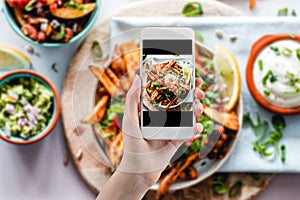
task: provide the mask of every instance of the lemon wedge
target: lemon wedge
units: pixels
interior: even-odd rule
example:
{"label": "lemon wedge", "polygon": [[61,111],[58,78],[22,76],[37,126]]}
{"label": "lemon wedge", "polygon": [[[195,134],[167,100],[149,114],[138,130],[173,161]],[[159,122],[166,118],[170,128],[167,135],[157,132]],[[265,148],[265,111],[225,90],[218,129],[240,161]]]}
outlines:
{"label": "lemon wedge", "polygon": [[190,81],[191,76],[190,69],[190,68],[186,66],[182,66],[182,71],[184,75],[185,79],[185,83],[189,83]]}
{"label": "lemon wedge", "polygon": [[80,18],[85,16],[92,12],[96,6],[96,3],[90,3],[88,4],[84,4],[84,5],[83,9],[75,9],[71,7],[67,7],[59,8],[52,12],[51,12],[53,16],[63,19],[65,19],[67,20]]}
{"label": "lemon wedge", "polygon": [[30,69],[32,66],[31,62],[28,57],[24,55],[24,54],[16,49],[6,46],[0,45],[0,70],[3,69]]}
{"label": "lemon wedge", "polygon": [[225,90],[224,94],[229,100],[225,104],[225,108],[229,111],[233,109],[238,101],[240,96],[241,84],[241,77],[239,68],[238,63],[233,53],[227,49],[224,48],[220,46],[217,46],[215,52],[213,61],[215,66],[218,70],[221,76]]}

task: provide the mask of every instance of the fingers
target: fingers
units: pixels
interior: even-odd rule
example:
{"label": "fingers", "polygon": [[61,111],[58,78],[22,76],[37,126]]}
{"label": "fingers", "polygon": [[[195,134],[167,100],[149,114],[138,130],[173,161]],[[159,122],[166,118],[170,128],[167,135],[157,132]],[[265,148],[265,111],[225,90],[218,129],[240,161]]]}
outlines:
{"label": "fingers", "polygon": [[195,134],[195,135],[200,134],[202,133],[203,129],[203,128],[202,124],[198,123],[194,124],[194,128],[193,126]]}
{"label": "fingers", "polygon": [[196,87],[199,87],[202,83],[203,82],[201,78],[195,78],[195,83]]}
{"label": "fingers", "polygon": [[202,100],[205,96],[204,92],[199,89],[200,88],[196,88],[194,94],[196,99]]}
{"label": "fingers", "polygon": [[203,112],[203,106],[198,99],[196,101],[195,99],[194,112],[197,120],[198,119],[199,119],[200,116]]}

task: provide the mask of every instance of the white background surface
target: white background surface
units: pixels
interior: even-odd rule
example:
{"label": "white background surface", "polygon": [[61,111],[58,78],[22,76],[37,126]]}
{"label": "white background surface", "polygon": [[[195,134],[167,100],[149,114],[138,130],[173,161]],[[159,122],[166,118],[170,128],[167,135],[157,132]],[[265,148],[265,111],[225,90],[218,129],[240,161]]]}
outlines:
{"label": "white background surface", "polygon": [[[61,199],[66,200],[81,200],[94,199],[95,195],[87,187],[77,172],[71,161],[67,167],[63,167],[63,157],[68,154],[64,141],[61,122],[59,122],[56,128],[50,135],[40,142],[29,146],[19,146],[13,145],[0,141],[0,200],[59,200]],[[45,49],[34,47],[41,54],[40,58],[28,54],[25,50],[26,43],[10,29],[1,11],[0,16],[0,43],[14,47],[24,52],[30,57],[36,70],[46,75],[56,86],[60,93],[63,82],[63,78],[68,67],[68,64],[78,44],[76,44],[60,49]],[[271,184],[258,198],[260,200],[267,200],[298,199],[298,188],[300,184],[300,175],[277,175]],[[294,8],[300,13],[299,0],[258,0],[256,9],[251,12],[248,8],[248,0],[223,0],[223,2],[236,8],[248,15],[276,16],[277,10],[282,7]],[[104,0],[98,22],[106,16],[118,8],[135,0]],[[57,63],[57,68],[60,73],[55,73],[51,68],[52,63]]]}

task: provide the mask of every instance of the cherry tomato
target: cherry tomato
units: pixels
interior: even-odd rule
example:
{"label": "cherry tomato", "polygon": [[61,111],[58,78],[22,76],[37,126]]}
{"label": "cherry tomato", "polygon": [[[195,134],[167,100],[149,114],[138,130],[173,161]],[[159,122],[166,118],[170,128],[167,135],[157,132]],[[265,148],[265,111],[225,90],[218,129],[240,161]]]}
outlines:
{"label": "cherry tomato", "polygon": [[57,10],[57,4],[55,2],[53,5],[52,3],[49,7],[50,11],[53,12]]}
{"label": "cherry tomato", "polygon": [[118,127],[118,117],[119,116],[115,115],[111,123],[111,127],[116,128]]}

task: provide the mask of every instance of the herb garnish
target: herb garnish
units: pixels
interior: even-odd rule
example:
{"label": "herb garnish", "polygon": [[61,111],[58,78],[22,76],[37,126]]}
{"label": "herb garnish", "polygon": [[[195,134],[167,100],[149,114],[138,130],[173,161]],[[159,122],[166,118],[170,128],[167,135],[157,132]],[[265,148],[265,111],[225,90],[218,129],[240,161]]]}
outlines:
{"label": "herb garnish", "polygon": [[296,55],[299,61],[300,61],[300,48],[296,49]]}
{"label": "herb garnish", "polygon": [[286,126],[286,123],[283,117],[284,116],[278,115],[276,115],[272,117],[272,123],[273,127],[278,131],[279,131],[283,130]]}
{"label": "herb garnish", "polygon": [[286,47],[284,47],[281,51],[282,54],[287,57],[291,57],[292,55],[292,50]]}
{"label": "herb garnish", "polygon": [[270,48],[278,57],[280,54],[280,52],[278,47],[270,46]]}
{"label": "herb garnish", "polygon": [[[262,120],[257,113],[257,123],[254,122],[250,115],[250,113],[247,113],[244,117],[244,122],[249,122],[252,127],[254,131],[254,133],[257,138],[257,140],[252,143],[254,151],[255,151],[264,157],[268,157],[273,155],[276,153],[280,154],[285,157],[285,151],[280,151],[279,147],[279,143],[283,136],[282,132],[281,131],[287,126],[283,117],[279,115],[276,115],[272,117],[272,125],[275,130],[272,131],[267,135],[269,124],[266,120]],[[283,160],[285,159],[280,159]]]}
{"label": "herb garnish", "polygon": [[284,163],[286,160],[286,149],[285,145],[281,145],[281,161]]}
{"label": "herb garnish", "polygon": [[293,39],[295,38],[295,34],[289,34],[289,37]]}
{"label": "herb garnish", "polygon": [[284,94],[296,94],[300,92],[300,88],[296,85],[296,83],[300,83],[300,78],[296,78],[294,74],[287,71],[286,73],[286,77],[289,79],[290,83],[290,85],[296,90],[294,91],[284,91]]}
{"label": "herb garnish", "polygon": [[263,78],[262,81],[262,82],[264,86],[269,78],[270,80],[271,84],[272,83],[276,81],[277,81],[277,77],[273,74],[272,70],[269,70]]}
{"label": "herb garnish", "polygon": [[189,2],[185,4],[182,10],[182,14],[183,14],[188,17],[194,16],[198,14],[203,14],[203,9],[201,3],[197,2]]}
{"label": "herb garnish", "polygon": [[94,41],[93,42],[91,48],[92,51],[94,56],[97,58],[102,58],[103,56],[103,52],[99,42],[96,40]]}
{"label": "herb garnish", "polygon": [[205,134],[209,134],[213,133],[214,129],[214,123],[211,119],[211,118],[207,116],[201,115],[200,118],[200,120],[199,120],[202,125],[203,125],[203,133]]}
{"label": "herb garnish", "polygon": [[241,181],[237,181],[230,187],[229,192],[229,196],[232,197],[233,197],[241,193],[241,190],[243,185]]}
{"label": "herb garnish", "polygon": [[213,69],[213,61],[210,59],[206,59],[206,60],[202,62],[203,66],[209,71]]}
{"label": "herb garnish", "polygon": [[296,17],[297,15],[295,8],[294,10],[293,8],[291,12],[292,16]]}
{"label": "herb garnish", "polygon": [[270,90],[264,90],[264,95],[266,96],[270,96],[271,92],[270,94]]}
{"label": "herb garnish", "polygon": [[115,134],[113,133],[106,133],[102,136],[105,138],[110,138],[114,137]]}
{"label": "herb garnish", "polygon": [[26,4],[24,8],[26,12],[27,11],[30,12],[31,11],[35,8],[34,7],[33,5],[38,1],[36,0],[32,0],[30,1]]}
{"label": "herb garnish", "polygon": [[288,15],[288,11],[289,11],[287,7],[285,7],[280,9],[279,9],[277,13],[277,16],[287,16]]}
{"label": "herb garnish", "polygon": [[60,28],[60,32],[56,35],[56,39],[59,40],[63,39],[65,36],[65,24],[62,24]]}
{"label": "herb garnish", "polygon": [[259,58],[258,63],[259,68],[262,72],[263,68],[263,60],[261,59],[260,60]]}
{"label": "herb garnish", "polygon": [[85,8],[84,4],[79,4],[76,2],[72,0],[69,1],[64,4],[64,7],[71,7],[77,10],[83,10]]}
{"label": "herb garnish", "polygon": [[199,31],[195,31],[195,36],[196,40],[202,43],[204,42],[204,39],[202,35]]}
{"label": "herb garnish", "polygon": [[213,191],[217,194],[225,194],[227,191],[227,187],[226,189],[225,183],[227,179],[227,175],[223,174],[218,174],[211,182],[212,188],[213,186]]}

